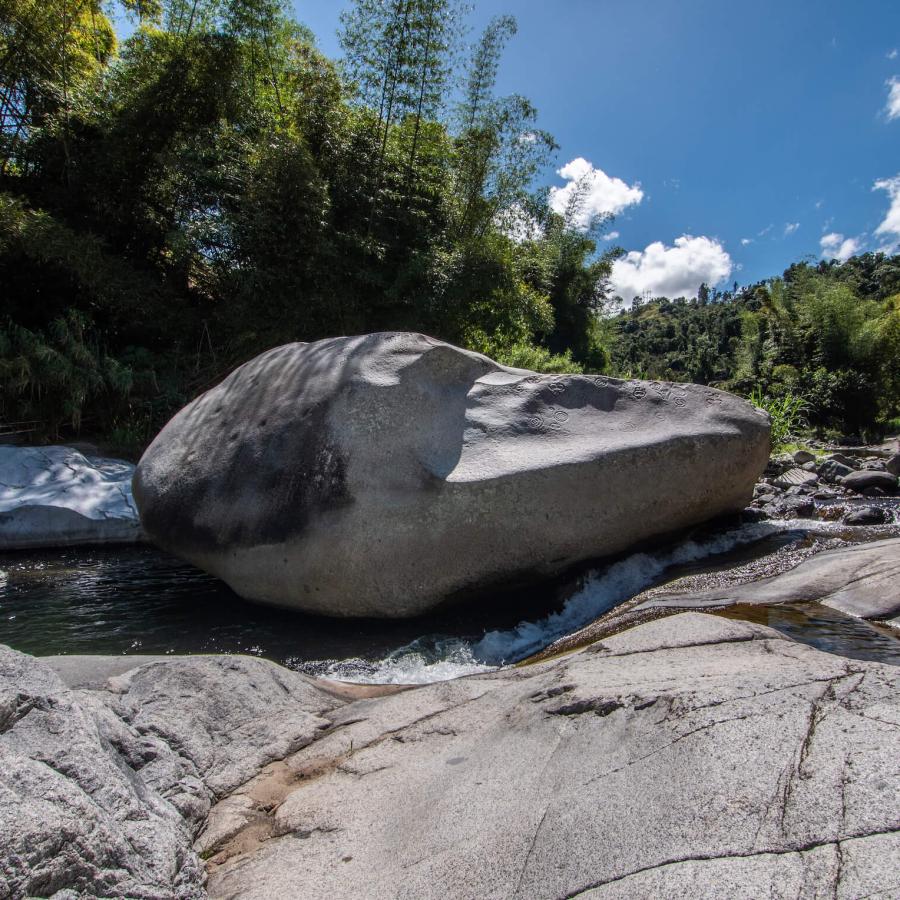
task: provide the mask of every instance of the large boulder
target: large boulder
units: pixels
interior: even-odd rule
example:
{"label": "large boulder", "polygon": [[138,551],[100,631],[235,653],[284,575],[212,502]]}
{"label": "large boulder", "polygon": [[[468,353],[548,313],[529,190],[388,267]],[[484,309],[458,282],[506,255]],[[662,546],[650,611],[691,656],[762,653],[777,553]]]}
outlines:
{"label": "large boulder", "polygon": [[0,445],[0,550],[136,542],[144,539],[130,490],[134,466],[126,461],[85,455],[73,448],[64,446],[30,447]]}
{"label": "large boulder", "polygon": [[134,492],[144,526],[153,541],[223,579],[245,598],[335,616],[412,616],[490,586],[558,573],[576,562],[625,550],[636,543],[745,507],[770,452],[768,417],[734,395],[695,385],[616,380],[600,376],[551,376],[503,367],[485,357],[418,334],[384,333],[281,346],[247,363],[173,417],[145,453],[135,473]]}

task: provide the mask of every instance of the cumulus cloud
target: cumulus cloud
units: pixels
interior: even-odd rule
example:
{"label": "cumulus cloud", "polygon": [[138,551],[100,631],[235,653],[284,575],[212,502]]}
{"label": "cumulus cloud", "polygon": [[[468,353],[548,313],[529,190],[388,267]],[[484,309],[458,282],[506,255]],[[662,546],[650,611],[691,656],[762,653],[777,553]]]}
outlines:
{"label": "cumulus cloud", "polygon": [[822,258],[833,259],[843,262],[862,250],[862,242],[859,238],[845,237],[842,233],[833,232],[823,236],[820,240]]}
{"label": "cumulus cloud", "polygon": [[602,236],[604,241],[612,241],[617,239],[620,237],[620,233],[617,231],[612,231]]}
{"label": "cumulus cloud", "polygon": [[888,92],[888,97],[885,109],[885,113],[889,122],[900,117],[900,78],[894,76],[887,82]]}
{"label": "cumulus cloud", "polygon": [[567,217],[576,228],[587,229],[593,218],[599,215],[617,215],[627,208],[640,203],[645,196],[638,182],[630,186],[620,179],[610,176],[583,158],[574,159],[558,170],[558,174],[568,182],[564,186],[551,188],[549,202],[552,209],[559,214]]}
{"label": "cumulus cloud", "polygon": [[892,252],[900,246],[900,174],[892,178],[879,180],[874,183],[873,190],[882,190],[886,191],[890,200],[890,206],[884,219],[875,230],[875,233],[883,238],[885,243],[881,249]]}
{"label": "cumulus cloud", "polygon": [[632,251],[613,263],[610,281],[613,293],[628,302],[647,293],[651,296],[695,297],[701,282],[713,286],[727,279],[732,274],[733,266],[731,258],[719,241],[708,237],[684,235],[675,240],[674,246],[667,246],[660,242],[651,243],[642,251]]}
{"label": "cumulus cloud", "polygon": [[789,236],[796,232],[799,229],[800,225],[797,221],[793,223],[786,223],[784,229],[784,236]]}

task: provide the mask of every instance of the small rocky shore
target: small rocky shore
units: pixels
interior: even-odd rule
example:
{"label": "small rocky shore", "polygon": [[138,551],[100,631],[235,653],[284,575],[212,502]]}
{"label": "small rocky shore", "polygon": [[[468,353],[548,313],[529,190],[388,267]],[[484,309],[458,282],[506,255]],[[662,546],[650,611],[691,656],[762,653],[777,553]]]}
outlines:
{"label": "small rocky shore", "polygon": [[886,524],[895,520],[898,503],[897,497],[900,472],[900,447],[864,447],[837,449],[811,443],[808,449],[799,449],[791,454],[778,455],[771,459],[762,478],[755,486],[751,506],[759,518],[817,518],[857,526]]}

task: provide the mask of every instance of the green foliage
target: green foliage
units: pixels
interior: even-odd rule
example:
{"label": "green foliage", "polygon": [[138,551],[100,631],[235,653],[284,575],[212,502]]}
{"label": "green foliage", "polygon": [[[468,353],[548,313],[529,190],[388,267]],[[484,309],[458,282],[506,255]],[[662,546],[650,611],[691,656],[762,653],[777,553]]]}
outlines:
{"label": "green foliage", "polygon": [[0,327],[0,419],[35,423],[36,431],[56,438],[65,419],[75,430],[80,427],[83,411],[88,401],[97,400],[105,403],[128,394],[132,381],[130,370],[102,351],[86,317],[75,310],[68,310],[64,315],[50,322],[46,330],[34,332],[8,321]]}
{"label": "green foliage", "polygon": [[108,5],[95,0],[0,0],[0,278],[4,287],[4,416],[42,418],[49,433],[87,423],[130,450],[145,442],[175,408],[243,359],[283,341],[397,328],[423,330],[541,371],[604,369],[610,332],[599,319],[611,257],[597,258],[595,242],[549,210],[534,182],[555,147],[528,99],[493,95],[500,54],[517,29],[511,16],[494,19],[460,68],[463,5],[457,0],[356,0],[342,16],[344,60],[329,61],[315,48],[313,36],[290,18],[285,0],[120,0],[136,28],[117,48]]}
{"label": "green foliage", "polygon": [[582,189],[577,185],[569,209],[558,216],[536,184],[556,148],[526,97],[495,95],[502,50],[517,32],[514,18],[495,17],[472,47],[463,48],[461,0],[354,0],[342,17],[343,60],[332,61],[317,50],[311,33],[290,18],[286,0],[119,0],[137,28],[117,47],[108,3],[97,0],[0,0],[0,283],[3,287],[2,412],[7,419],[39,418],[49,433],[85,424],[136,450],[179,405],[245,359],[277,343],[388,329],[418,330],[486,352],[511,365],[543,371],[608,371],[724,385],[746,394],[758,385],[770,399],[806,396],[813,426],[864,431],[897,415],[900,388],[900,263],[879,253],[845,262],[794,266],[781,278],[734,294],[702,289],[698,301],[661,298],[607,315],[608,279],[616,252],[599,253],[597,237],[608,222],[596,217],[585,226]]}
{"label": "green foliage", "polygon": [[495,347],[488,346],[489,354],[500,363],[511,367],[530,370],[542,373],[561,374],[579,374],[583,373],[583,368],[572,359],[571,353],[567,351],[561,354],[554,354],[545,348],[528,344],[519,343],[508,347]]}
{"label": "green foliage", "polygon": [[761,388],[757,387],[749,398],[752,403],[769,414],[771,422],[771,436],[773,451],[782,452],[786,449],[790,441],[807,424],[806,419],[807,403],[800,397],[788,394],[773,398],[764,394]]}

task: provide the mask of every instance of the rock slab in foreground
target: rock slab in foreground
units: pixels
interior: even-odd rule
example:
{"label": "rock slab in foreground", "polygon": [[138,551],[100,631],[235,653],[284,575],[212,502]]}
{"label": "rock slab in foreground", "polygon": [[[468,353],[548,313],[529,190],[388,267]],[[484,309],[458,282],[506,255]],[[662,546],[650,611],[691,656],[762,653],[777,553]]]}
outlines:
{"label": "rock slab in foreground", "polygon": [[[598,898],[856,898],[898,887],[900,765],[898,755],[900,669],[847,661],[783,639],[768,628],[689,613],[638,627],[564,660],[352,704],[332,715],[336,731],[253,780],[214,809],[197,845],[209,859],[211,897],[260,898],[315,895],[348,898]],[[260,810],[275,803],[258,832]]]}
{"label": "rock slab in foreground", "polygon": [[745,507],[769,454],[768,418],[739,398],[710,388],[589,376],[546,376],[502,367],[487,358],[417,334],[386,333],[281,346],[250,361],[177,414],[156,438],[138,465],[133,487],[144,527],[156,543],[219,577],[245,598],[336,616],[412,616],[493,585],[551,575],[585,559],[621,552],[642,540]]}
{"label": "rock slab in foreground", "polygon": [[0,652],[0,897],[46,896],[65,888],[90,896],[202,898],[205,859],[209,877],[205,888],[213,898],[332,897],[353,898],[594,897],[791,898],[893,896],[898,886],[900,763],[900,667],[846,660],[785,639],[767,627],[690,612],[648,623],[551,662],[356,701],[338,698],[304,677],[262,661],[238,657],[174,658],[122,672],[122,659],[82,658],[55,662],[70,688],[48,664],[7,650]]}
{"label": "rock slab in foreground", "polygon": [[[0,898],[48,897],[67,888],[84,897],[203,898],[204,867],[192,847],[193,837],[214,802],[253,776],[260,768],[313,740],[328,722],[320,717],[338,704],[301,675],[264,661],[241,657],[194,657],[151,662],[122,673],[122,658],[81,658],[81,668],[118,672],[92,689],[71,689],[47,663],[0,646]],[[78,658],[63,658],[61,670],[70,674]]]}
{"label": "rock slab in foreground", "polygon": [[130,543],[143,540],[143,534],[133,500],[131,487],[134,465],[121,460],[87,456],[72,448],[63,446],[31,447],[0,445],[0,550],[55,547],[91,544]]}

